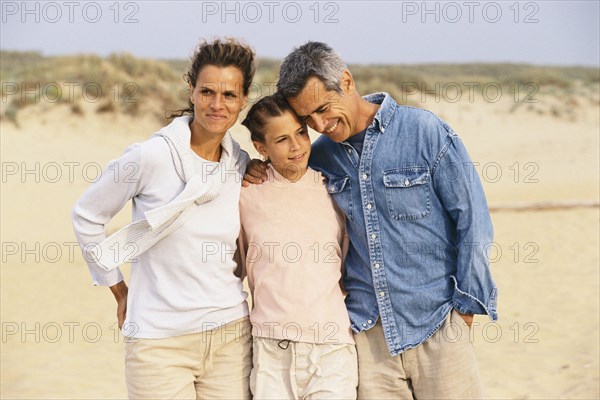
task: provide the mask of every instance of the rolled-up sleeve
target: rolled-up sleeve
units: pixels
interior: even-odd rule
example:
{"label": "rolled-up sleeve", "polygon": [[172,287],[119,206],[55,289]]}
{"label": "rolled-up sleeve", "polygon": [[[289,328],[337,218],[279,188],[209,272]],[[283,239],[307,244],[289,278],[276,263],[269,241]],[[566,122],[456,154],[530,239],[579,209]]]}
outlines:
{"label": "rolled-up sleeve", "polygon": [[464,145],[460,138],[449,127],[446,144],[438,156],[433,176],[435,190],[443,205],[456,225],[455,245],[457,252],[456,274],[451,276],[456,286],[452,301],[454,309],[466,314],[487,314],[493,320],[497,320],[497,288],[492,278],[489,266],[489,250],[493,242],[493,228],[482,184]]}

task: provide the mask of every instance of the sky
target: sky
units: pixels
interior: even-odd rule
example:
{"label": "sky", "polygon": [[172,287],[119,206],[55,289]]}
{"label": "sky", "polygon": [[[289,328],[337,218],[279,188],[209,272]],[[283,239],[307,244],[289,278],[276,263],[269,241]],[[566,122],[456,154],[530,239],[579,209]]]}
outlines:
{"label": "sky", "polygon": [[201,38],[231,36],[245,39],[255,50],[259,57],[282,58],[294,48],[310,40],[324,41],[336,49],[348,63],[381,64],[504,62],[550,65],[579,65],[600,67],[600,1],[515,1],[291,1],[111,1],[0,1],[0,50],[35,50],[47,55],[90,53],[105,55],[115,52],[127,52],[140,57],[188,59]]}

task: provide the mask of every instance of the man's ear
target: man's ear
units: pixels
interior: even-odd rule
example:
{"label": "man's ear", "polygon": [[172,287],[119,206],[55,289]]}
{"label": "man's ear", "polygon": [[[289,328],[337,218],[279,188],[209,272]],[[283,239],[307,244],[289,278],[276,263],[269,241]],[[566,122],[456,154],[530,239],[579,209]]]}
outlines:
{"label": "man's ear", "polygon": [[266,146],[262,143],[258,141],[254,141],[252,142],[256,150],[266,159],[268,158],[268,154],[266,150]]}
{"label": "man's ear", "polygon": [[247,96],[243,96],[241,104],[241,109],[243,110],[246,106],[248,102],[248,96],[246,95]]}
{"label": "man's ear", "polygon": [[355,91],[355,83],[353,78],[349,70],[345,69],[342,73],[341,75],[340,82],[340,86],[342,89],[344,93],[351,94]]}

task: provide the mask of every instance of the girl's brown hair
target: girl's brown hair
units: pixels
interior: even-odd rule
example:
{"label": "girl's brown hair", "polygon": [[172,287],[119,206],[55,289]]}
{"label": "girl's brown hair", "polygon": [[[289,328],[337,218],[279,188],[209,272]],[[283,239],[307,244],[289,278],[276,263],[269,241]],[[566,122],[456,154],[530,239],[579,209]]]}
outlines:
{"label": "girl's brown hair", "polygon": [[306,127],[306,124],[299,120],[294,111],[284,97],[279,93],[275,93],[275,94],[264,97],[259,100],[251,107],[242,123],[251,132],[251,141],[257,141],[261,143],[265,143],[265,134],[264,129],[269,118],[283,115],[285,111],[288,112],[295,117],[302,126]]}

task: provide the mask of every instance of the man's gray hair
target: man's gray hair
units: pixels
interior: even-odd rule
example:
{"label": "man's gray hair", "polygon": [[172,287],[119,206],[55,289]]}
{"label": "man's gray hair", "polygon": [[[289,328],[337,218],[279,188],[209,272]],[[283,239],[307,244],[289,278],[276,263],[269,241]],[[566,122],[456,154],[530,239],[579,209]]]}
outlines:
{"label": "man's gray hair", "polygon": [[326,90],[335,91],[341,94],[340,80],[342,72],[348,68],[339,54],[334,51],[331,47],[324,43],[311,41],[297,48],[285,58],[280,68],[279,79],[277,85],[277,90],[287,98],[292,98],[297,96],[302,90],[310,77],[317,77],[322,81]]}

